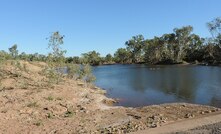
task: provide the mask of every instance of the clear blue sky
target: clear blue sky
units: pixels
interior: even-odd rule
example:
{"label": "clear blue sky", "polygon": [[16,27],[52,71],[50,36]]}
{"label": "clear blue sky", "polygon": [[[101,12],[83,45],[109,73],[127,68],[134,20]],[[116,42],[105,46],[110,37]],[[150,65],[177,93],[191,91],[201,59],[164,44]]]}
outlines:
{"label": "clear blue sky", "polygon": [[67,56],[74,56],[93,50],[99,51],[102,55],[109,53],[113,54],[118,49],[116,48],[125,47],[124,43],[134,35],[143,34],[145,38],[151,38],[154,36],[159,36],[163,34],[172,32],[173,28],[188,25],[192,25],[194,28],[194,33],[204,37],[210,36],[206,26],[206,23],[217,17],[221,16],[221,0],[0,0],[0,50],[8,50],[8,48],[14,44],[18,44],[19,50],[28,53],[32,53],[37,52],[45,55],[50,50],[46,50],[48,41],[46,39],[50,34],[51,32],[58,31],[65,35],[64,44],[64,49],[68,50]]}

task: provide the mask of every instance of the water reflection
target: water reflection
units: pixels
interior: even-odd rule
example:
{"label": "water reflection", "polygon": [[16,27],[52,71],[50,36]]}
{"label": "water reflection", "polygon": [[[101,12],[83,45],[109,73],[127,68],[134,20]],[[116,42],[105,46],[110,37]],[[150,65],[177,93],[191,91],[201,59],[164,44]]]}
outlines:
{"label": "water reflection", "polygon": [[95,84],[107,90],[108,92],[108,96],[115,98],[121,98],[122,100],[119,105],[136,107],[141,106],[173,102],[188,102],[202,104],[206,104],[221,107],[221,68],[217,67],[197,66],[156,66],[134,65],[112,65],[110,66],[99,66],[94,68],[94,73],[97,79]]}

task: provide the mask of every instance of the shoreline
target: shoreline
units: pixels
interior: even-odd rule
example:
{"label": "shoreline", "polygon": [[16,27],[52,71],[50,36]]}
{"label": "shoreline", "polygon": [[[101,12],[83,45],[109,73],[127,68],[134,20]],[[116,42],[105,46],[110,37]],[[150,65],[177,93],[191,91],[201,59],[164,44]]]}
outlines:
{"label": "shoreline", "polygon": [[190,65],[205,66],[214,66],[221,67],[221,64],[213,64],[205,63],[201,62],[203,63],[181,63],[167,64],[153,64],[139,63],[112,63],[108,64],[94,65],[91,66],[95,67],[104,66],[119,65],[140,65],[155,66],[175,66],[173,65],[182,66]]}
{"label": "shoreline", "polygon": [[183,103],[173,103],[140,107],[136,108],[119,106],[111,106],[115,101],[111,98],[105,97],[105,91],[98,87],[92,86],[75,80],[64,78],[58,85],[47,85],[46,79],[42,73],[42,69],[47,64],[38,62],[30,62],[20,61],[22,66],[24,64],[27,66],[27,70],[18,70],[13,66],[6,63],[2,69],[3,75],[3,79],[1,79],[1,87],[3,87],[0,91],[0,132],[9,133],[92,133],[96,134],[103,133],[126,133],[135,132],[139,130],[146,130],[159,127],[169,123],[173,122],[201,117],[202,116],[220,112],[220,108],[202,105]]}

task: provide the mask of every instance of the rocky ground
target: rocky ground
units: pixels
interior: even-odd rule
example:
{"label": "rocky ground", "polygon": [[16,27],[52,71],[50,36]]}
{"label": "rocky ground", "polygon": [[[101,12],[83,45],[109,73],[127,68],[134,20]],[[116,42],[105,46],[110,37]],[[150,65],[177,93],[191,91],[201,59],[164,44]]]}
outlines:
{"label": "rocky ground", "polygon": [[82,81],[78,81],[66,78],[65,76],[61,78],[61,82],[57,84],[52,83],[50,77],[48,77],[45,69],[48,66],[44,63],[18,61],[20,62],[9,61],[0,65],[0,133],[70,133],[124,133],[135,132],[139,130],[149,129],[173,122],[190,118],[194,118],[215,113],[221,110],[218,108],[207,106],[179,103],[148,106],[140,108],[128,108],[111,106],[114,102],[114,100],[106,97],[104,91],[96,87],[82,83]]}
{"label": "rocky ground", "polygon": [[198,127],[194,129],[189,130],[185,132],[178,132],[173,134],[221,134],[221,122],[218,123],[213,124],[202,126],[203,127]]}

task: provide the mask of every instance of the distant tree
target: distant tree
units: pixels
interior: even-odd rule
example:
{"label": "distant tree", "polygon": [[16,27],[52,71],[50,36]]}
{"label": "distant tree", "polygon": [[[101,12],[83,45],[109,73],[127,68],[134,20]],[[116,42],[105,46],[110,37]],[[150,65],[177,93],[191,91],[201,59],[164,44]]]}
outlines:
{"label": "distant tree", "polygon": [[124,48],[120,48],[115,52],[114,56],[116,64],[117,63],[123,63],[123,64],[127,63],[131,63],[131,57],[130,59],[131,55],[131,52]]}
{"label": "distant tree", "polygon": [[11,54],[10,56],[6,51],[2,50],[0,52],[0,62],[3,61],[7,60],[11,58]]}
{"label": "distant tree", "polygon": [[18,55],[17,44],[13,45],[10,49],[9,47],[9,51],[13,59],[16,59]]}
{"label": "distant tree", "polygon": [[65,62],[68,63],[73,63],[73,58],[71,57],[66,57]]}
{"label": "distant tree", "polygon": [[207,24],[208,27],[210,32],[211,32],[212,36],[216,42],[216,43],[220,45],[221,43],[221,18],[219,17],[217,18],[216,18],[212,21],[208,23]]}
{"label": "distant tree", "polygon": [[54,59],[52,61],[56,62],[54,63],[62,64],[65,60],[64,54],[66,53],[66,50],[62,50],[61,46],[62,46],[64,42],[63,43],[64,35],[62,35],[57,31],[53,33],[52,34],[49,38],[48,48],[52,50],[52,52],[50,56],[48,56]]}
{"label": "distant tree", "polygon": [[186,49],[186,56],[185,60],[190,62],[197,61],[202,61],[202,58],[203,54],[201,50],[202,50],[204,39],[200,38],[198,35],[194,34],[193,33],[190,37],[190,43]]}
{"label": "distant tree", "polygon": [[[211,40],[209,46],[212,47],[211,44],[215,45],[213,46],[213,56],[211,56],[212,53],[209,53],[211,54],[206,56],[209,57],[207,56],[212,57],[214,56],[215,59],[214,62],[218,62],[221,63],[221,18],[219,17],[217,18],[216,18],[212,21],[208,23],[207,24],[208,27],[210,32],[211,32],[213,39],[213,43]],[[211,50],[211,49],[212,48],[208,49]],[[208,52],[208,51],[209,50],[205,51]]]}
{"label": "distant tree", "polygon": [[77,64],[81,64],[80,59],[80,57],[76,56],[74,57],[73,58],[73,63]]}
{"label": "distant tree", "polygon": [[152,64],[156,64],[163,61],[165,56],[164,47],[163,41],[158,37],[154,37],[154,39],[146,40],[145,43],[145,62]]}
{"label": "distant tree", "polygon": [[19,59],[24,60],[29,60],[29,56],[24,52],[23,52],[19,55]]}
{"label": "distant tree", "polygon": [[101,62],[101,58],[99,53],[95,51],[91,51],[87,53],[83,53],[82,56],[82,61],[84,64],[88,64],[87,63],[91,65],[99,65]]}
{"label": "distant tree", "polygon": [[171,60],[171,62],[176,62],[177,53],[176,55],[176,53],[179,48],[178,44],[176,42],[176,35],[173,33],[169,33],[171,34],[164,34],[161,38],[161,39],[164,43],[165,48],[166,46],[167,52],[167,57],[168,55],[167,59]]}
{"label": "distant tree", "polygon": [[189,46],[190,44],[191,32],[193,31],[193,27],[191,26],[184,26],[186,27],[179,28],[175,28],[174,31],[176,35],[176,42],[178,46],[178,48],[175,52],[176,55],[177,53],[176,61],[178,62],[182,62],[182,61],[186,56],[186,50]]}
{"label": "distant tree", "polygon": [[112,63],[113,62],[113,58],[111,54],[107,54],[105,58],[105,62],[108,63]]}
{"label": "distant tree", "polygon": [[133,36],[132,39],[131,39],[124,44],[128,47],[127,48],[131,53],[131,57],[133,62],[136,63],[140,62],[142,61],[143,51],[142,52],[144,44],[142,43],[144,43],[144,39],[143,35],[136,35],[138,36]]}

